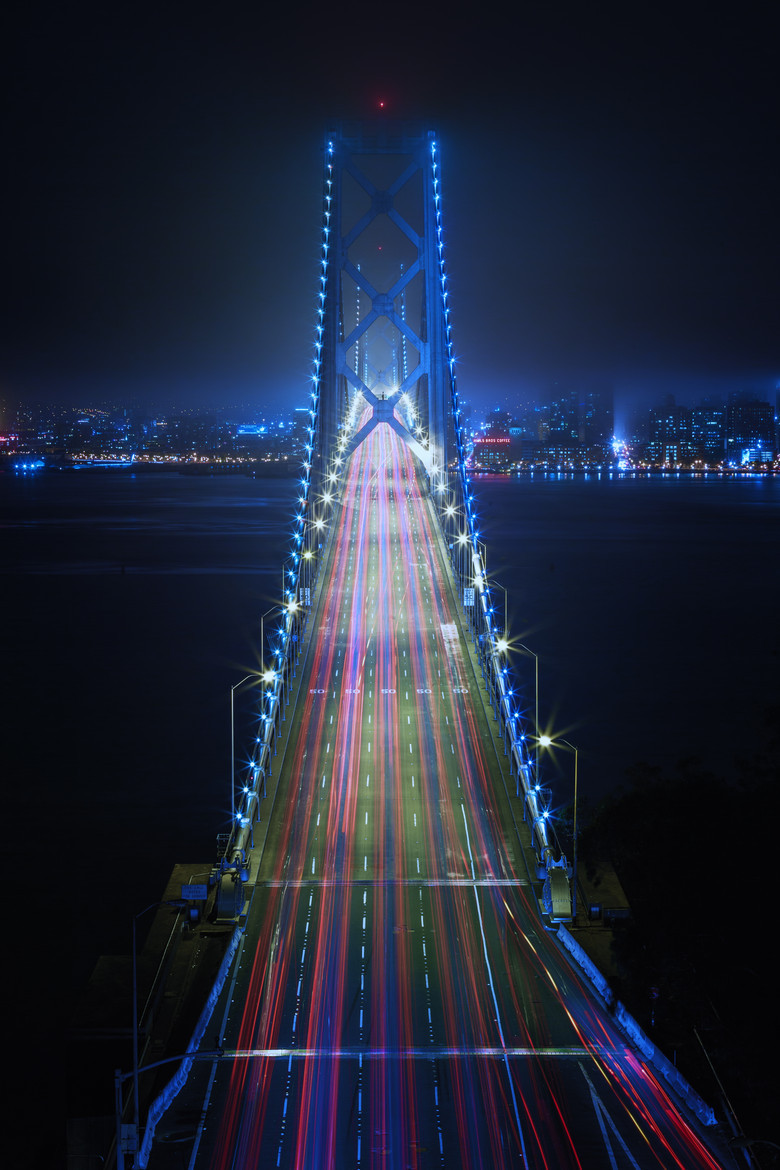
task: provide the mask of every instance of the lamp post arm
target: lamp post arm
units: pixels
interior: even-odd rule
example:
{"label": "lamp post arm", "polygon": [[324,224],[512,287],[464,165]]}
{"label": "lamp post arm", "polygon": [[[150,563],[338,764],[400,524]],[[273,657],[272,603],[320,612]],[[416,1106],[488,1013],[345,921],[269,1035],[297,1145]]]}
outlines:
{"label": "lamp post arm", "polygon": [[568,740],[561,738],[557,742],[562,743],[574,753],[574,788],[573,811],[573,876],[572,899],[572,916],[576,922],[577,890],[578,854],[578,748]]}
{"label": "lamp post arm", "polygon": [[257,675],[252,672],[231,687],[230,696],[231,738],[231,790],[230,797],[231,827],[235,813],[235,745],[234,722],[234,693],[238,688],[251,679],[257,679]]}
{"label": "lamp post arm", "polygon": [[539,781],[539,761],[538,763],[540,730],[539,721],[539,659],[537,654],[523,643],[517,643],[518,647],[534,657],[535,669],[535,702],[534,731],[537,744],[535,755],[535,776],[537,785]]}

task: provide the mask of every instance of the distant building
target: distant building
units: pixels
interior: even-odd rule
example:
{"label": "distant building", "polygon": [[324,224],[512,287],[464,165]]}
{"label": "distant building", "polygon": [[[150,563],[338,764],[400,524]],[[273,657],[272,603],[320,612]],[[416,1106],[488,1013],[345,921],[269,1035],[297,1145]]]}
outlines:
{"label": "distant building", "polygon": [[614,432],[614,398],[612,386],[598,385],[590,388],[581,393],[578,406],[579,420],[579,435],[581,444],[595,457],[608,458],[611,452]]}
{"label": "distant building", "polygon": [[470,458],[472,467],[496,471],[529,466],[563,467],[577,469],[600,466],[613,461],[612,443],[613,429],[613,394],[611,386],[593,386],[583,391],[552,383],[547,401],[543,403],[530,399],[516,405],[514,414],[497,408],[490,413],[479,431],[473,432]]}
{"label": "distant building", "polygon": [[513,452],[517,445],[510,435],[510,415],[496,407],[488,416],[483,428],[473,436],[472,465],[476,469],[499,471],[509,470],[513,462]]}
{"label": "distant building", "polygon": [[509,470],[513,462],[513,451],[514,443],[508,432],[506,434],[486,433],[475,435],[473,439],[473,450],[472,461],[475,469],[498,471],[504,471]]}
{"label": "distant building", "polygon": [[756,462],[772,462],[777,449],[774,412],[770,403],[756,398],[745,392],[730,395],[726,411],[726,461],[733,466]]}
{"label": "distant building", "polygon": [[598,385],[585,389],[567,389],[554,382],[548,408],[542,415],[542,425],[537,436],[542,442],[541,452],[546,459],[556,462],[572,462],[582,465],[604,462],[610,458],[614,425],[613,392],[611,386]]}
{"label": "distant building", "polygon": [[718,464],[723,461],[725,453],[725,409],[723,404],[710,399],[705,399],[692,409],[692,437],[693,457],[707,464]]}
{"label": "distant building", "polygon": [[486,424],[484,429],[486,434],[504,436],[508,435],[510,430],[510,417],[509,413],[498,408],[495,408],[486,419]]}
{"label": "distant building", "polygon": [[651,462],[663,465],[675,465],[687,462],[693,457],[692,412],[690,408],[676,405],[674,395],[668,395],[661,406],[650,409],[648,419],[647,456]]}
{"label": "distant building", "polygon": [[556,381],[551,388],[549,407],[547,433],[541,437],[551,446],[571,448],[580,444],[580,396],[576,390],[566,388]]}
{"label": "distant building", "polygon": [[562,441],[551,436],[546,440],[534,445],[534,461],[546,466],[574,468],[583,466],[589,461],[583,457],[583,448],[576,442]]}

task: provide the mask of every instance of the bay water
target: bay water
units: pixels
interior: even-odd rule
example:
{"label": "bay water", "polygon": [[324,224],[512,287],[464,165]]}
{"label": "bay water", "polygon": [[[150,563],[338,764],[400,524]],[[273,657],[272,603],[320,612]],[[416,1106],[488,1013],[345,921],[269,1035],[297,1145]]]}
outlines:
{"label": "bay water", "polygon": [[[132,916],[160,897],[173,862],[212,863],[216,834],[227,826],[230,801],[230,688],[258,665],[260,618],[280,598],[282,561],[289,551],[296,496],[294,479],[257,479],[111,470],[0,476],[3,642],[2,754],[12,892],[21,914],[47,921],[64,954],[58,976],[82,984],[99,952],[128,952]],[[521,645],[538,656],[540,726],[578,746],[580,799],[595,801],[623,782],[627,769],[640,761],[668,768],[691,755],[723,773],[759,746],[765,712],[779,697],[780,478],[529,476],[475,479],[480,527],[497,604],[506,606],[515,673],[533,715],[535,660]],[[573,771],[571,755],[559,750],[544,765],[558,803],[570,801]],[[252,695],[238,691],[237,758],[251,729]]]}

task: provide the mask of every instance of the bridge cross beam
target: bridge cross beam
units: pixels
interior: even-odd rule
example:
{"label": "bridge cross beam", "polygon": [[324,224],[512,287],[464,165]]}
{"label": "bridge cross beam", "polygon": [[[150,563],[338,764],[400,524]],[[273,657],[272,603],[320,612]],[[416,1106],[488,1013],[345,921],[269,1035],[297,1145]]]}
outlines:
{"label": "bridge cross beam", "polygon": [[[319,452],[324,472],[356,393],[372,408],[371,416],[337,453],[341,464],[380,423],[390,426],[421,461],[428,474],[447,465],[447,445],[452,426],[452,377],[447,358],[447,334],[441,284],[435,177],[430,132],[407,124],[382,123],[375,126],[343,126],[329,137],[327,156],[331,182],[328,188],[328,265],[324,311],[327,320],[322,355],[323,393]],[[395,409],[406,394],[421,429],[402,421]],[[427,431],[427,441],[420,441],[420,430]]]}
{"label": "bridge cross beam", "polygon": [[400,388],[388,397],[383,396],[379,398],[369,391],[366,396],[373,408],[372,416],[351,439],[341,455],[345,463],[349,457],[373,431],[381,423],[389,425],[419,458],[429,475],[434,470],[435,462],[432,452],[426,447],[399,421],[394,412],[394,405],[401,393]]}

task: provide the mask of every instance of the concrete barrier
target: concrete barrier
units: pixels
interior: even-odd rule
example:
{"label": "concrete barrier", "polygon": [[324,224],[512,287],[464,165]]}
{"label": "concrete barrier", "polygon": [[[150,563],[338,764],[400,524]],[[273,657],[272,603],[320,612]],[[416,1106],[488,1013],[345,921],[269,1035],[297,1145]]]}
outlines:
{"label": "concrete barrier", "polygon": [[646,1062],[651,1065],[666,1083],[670,1089],[705,1126],[712,1126],[718,1123],[714,1111],[697,1093],[668,1058],[664,1055],[647,1035],[621,1001],[616,999],[605,978],[564,925],[559,925],[557,936],[562,945],[584,974],[608,1007],[617,1025]]}
{"label": "concrete barrier", "polygon": [[[184,1086],[192,1067],[193,1058],[185,1055],[175,1074],[149,1107],[144,1135],[138,1157],[138,1165],[145,1170],[150,1156],[156,1125]],[[222,990],[244,930],[237,927],[234,931],[211,990],[197,1023],[186,1052],[195,1054],[202,1039]]]}

